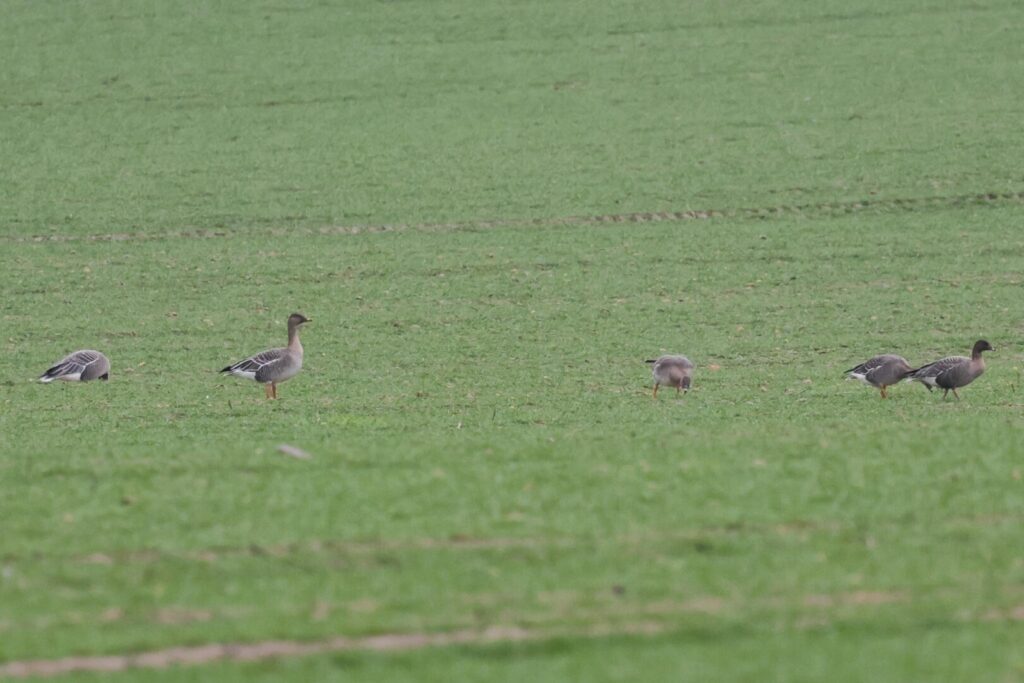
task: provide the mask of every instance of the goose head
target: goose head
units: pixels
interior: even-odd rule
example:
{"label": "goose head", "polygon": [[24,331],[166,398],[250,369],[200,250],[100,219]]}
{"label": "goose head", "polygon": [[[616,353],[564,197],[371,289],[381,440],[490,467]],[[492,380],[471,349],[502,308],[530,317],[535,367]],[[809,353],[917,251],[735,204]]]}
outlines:
{"label": "goose head", "polygon": [[980,358],[983,351],[994,351],[994,349],[988,341],[982,339],[975,342],[972,351],[972,358]]}

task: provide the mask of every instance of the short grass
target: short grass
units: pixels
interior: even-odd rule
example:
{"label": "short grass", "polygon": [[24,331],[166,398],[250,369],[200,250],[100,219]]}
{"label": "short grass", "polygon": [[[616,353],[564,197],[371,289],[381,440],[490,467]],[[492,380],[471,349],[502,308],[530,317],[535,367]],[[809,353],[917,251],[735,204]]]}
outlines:
{"label": "short grass", "polygon": [[[1021,8],[987,2],[954,11],[944,4],[716,3],[363,3],[339,9],[300,5],[30,4],[10,10],[0,85],[4,132],[0,404],[0,661],[127,652],[189,644],[519,627],[553,635],[539,642],[386,654],[354,652],[286,661],[126,674],[124,679],[465,680],[1018,680],[1024,677],[1024,531],[1021,434],[1024,237],[1019,196]],[[996,346],[988,372],[956,402],[905,384],[884,402],[870,389],[842,381],[842,371],[878,352],[900,351],[914,363],[963,352],[982,335]],[[226,363],[284,340],[284,318],[294,309],[308,314],[306,369],[270,404],[257,386],[216,374]],[[113,358],[111,383],[45,386],[28,381],[74,347],[99,347]],[[699,364],[693,392],[651,400],[645,357],[683,351]],[[799,206],[696,220],[566,222],[562,218],[634,212]],[[315,454],[311,461],[292,460],[274,449],[287,442]],[[825,206],[857,200],[858,211]]]}

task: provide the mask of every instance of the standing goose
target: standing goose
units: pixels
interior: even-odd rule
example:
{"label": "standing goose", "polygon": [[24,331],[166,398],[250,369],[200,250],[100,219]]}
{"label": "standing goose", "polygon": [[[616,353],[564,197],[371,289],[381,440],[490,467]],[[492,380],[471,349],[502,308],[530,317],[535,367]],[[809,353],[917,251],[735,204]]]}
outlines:
{"label": "standing goose", "polygon": [[687,357],[680,355],[664,355],[655,360],[650,359],[644,362],[653,364],[652,373],[654,382],[653,397],[656,398],[660,384],[677,388],[677,394],[681,391],[688,391],[691,385],[692,375],[695,366]]}
{"label": "standing goose", "polygon": [[907,375],[907,381],[919,381],[931,391],[935,387],[944,389],[943,399],[947,397],[950,390],[959,401],[956,389],[967,385],[984,373],[986,366],[982,355],[982,351],[994,351],[993,347],[985,340],[977,340],[973,347],[971,357],[955,356],[946,357],[911,371]]}
{"label": "standing goose", "polygon": [[235,376],[253,380],[265,385],[265,393],[267,398],[277,399],[276,385],[296,375],[302,367],[303,357],[303,348],[299,339],[299,326],[312,320],[299,313],[292,313],[288,319],[288,345],[283,348],[277,348],[264,351],[224,368],[220,372],[225,372]]}
{"label": "standing goose", "polygon": [[882,399],[887,398],[887,388],[901,381],[911,372],[912,368],[904,357],[893,354],[884,354],[872,358],[865,362],[850,369],[845,372],[849,378],[856,379],[880,389]]}
{"label": "standing goose", "polygon": [[54,380],[71,381],[87,381],[98,379],[105,381],[109,379],[110,361],[103,353],[93,350],[78,350],[66,356],[51,367],[39,377],[39,382],[48,383]]}

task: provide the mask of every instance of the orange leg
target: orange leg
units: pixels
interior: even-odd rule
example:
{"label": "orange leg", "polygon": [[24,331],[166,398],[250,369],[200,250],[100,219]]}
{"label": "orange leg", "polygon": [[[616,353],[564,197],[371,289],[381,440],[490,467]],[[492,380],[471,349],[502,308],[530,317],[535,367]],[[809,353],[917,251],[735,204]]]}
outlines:
{"label": "orange leg", "polygon": [[272,398],[271,387],[271,383],[270,385],[269,383],[264,385],[265,391],[265,395],[267,399],[271,399]]}
{"label": "orange leg", "polygon": [[657,399],[658,388],[659,390],[659,385],[655,383],[653,393],[653,398]]}
{"label": "orange leg", "polygon": [[959,401],[960,399],[957,393],[955,387],[952,391],[956,399]]}
{"label": "orange leg", "polygon": [[887,387],[884,385],[880,387],[881,394],[881,398],[886,399],[887,397]]}
{"label": "orange leg", "polygon": [[949,389],[945,389],[944,392],[943,396],[943,400],[945,400],[946,399],[948,395]]}

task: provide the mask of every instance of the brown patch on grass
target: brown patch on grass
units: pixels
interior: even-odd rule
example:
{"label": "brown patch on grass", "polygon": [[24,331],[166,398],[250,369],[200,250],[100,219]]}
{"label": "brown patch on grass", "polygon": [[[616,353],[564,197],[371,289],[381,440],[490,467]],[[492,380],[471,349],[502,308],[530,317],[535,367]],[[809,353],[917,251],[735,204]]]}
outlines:
{"label": "brown patch on grass", "polygon": [[548,591],[542,591],[536,594],[535,598],[538,603],[547,606],[551,606],[560,607],[578,602],[581,598],[581,594],[577,591],[573,590],[550,590]]}
{"label": "brown patch on grass", "polygon": [[277,451],[294,458],[304,460],[310,460],[313,456],[308,452],[298,447],[288,444],[281,444],[277,446]]}
{"label": "brown patch on grass", "polygon": [[715,615],[722,613],[728,605],[724,599],[714,596],[698,596],[686,600],[680,601],[665,600],[647,604],[642,606],[642,613],[653,615],[676,615],[690,613],[697,613]]}
{"label": "brown patch on grass", "polygon": [[847,593],[829,594],[813,594],[805,596],[802,602],[804,606],[828,608],[839,606],[849,606],[882,605],[906,602],[910,599],[906,593],[898,591],[856,591]]}
{"label": "brown patch on grass", "polygon": [[844,604],[859,605],[880,605],[904,602],[909,601],[909,597],[906,593],[899,591],[857,591],[839,595]]}
{"label": "brown patch on grass", "polygon": [[368,614],[375,612],[379,609],[380,605],[378,601],[371,598],[359,598],[348,603],[347,608],[351,613]]}
{"label": "brown patch on grass", "polygon": [[208,622],[214,618],[214,614],[211,610],[205,609],[191,609],[176,607],[170,607],[161,609],[157,611],[155,620],[159,623],[164,624],[177,625],[198,622]]}
{"label": "brown patch on grass", "polygon": [[100,621],[108,623],[120,620],[124,617],[124,610],[118,607],[114,607],[104,610],[100,615]]}
{"label": "brown patch on grass", "polygon": [[310,616],[311,620],[317,622],[326,620],[329,616],[332,610],[332,604],[322,601],[317,601],[314,606]]}
{"label": "brown patch on grass", "polygon": [[1015,607],[1003,609],[995,608],[986,611],[980,618],[981,621],[989,622],[998,621],[1024,621],[1024,603]]}

